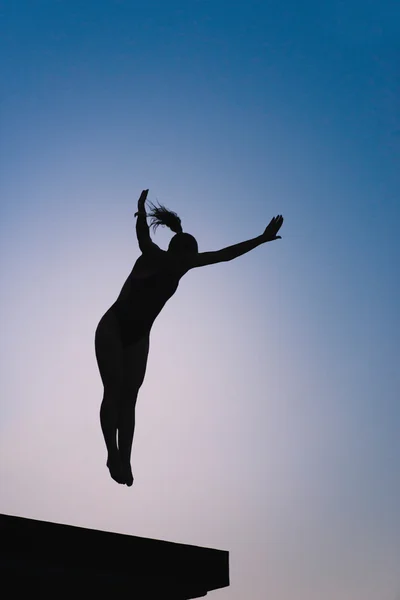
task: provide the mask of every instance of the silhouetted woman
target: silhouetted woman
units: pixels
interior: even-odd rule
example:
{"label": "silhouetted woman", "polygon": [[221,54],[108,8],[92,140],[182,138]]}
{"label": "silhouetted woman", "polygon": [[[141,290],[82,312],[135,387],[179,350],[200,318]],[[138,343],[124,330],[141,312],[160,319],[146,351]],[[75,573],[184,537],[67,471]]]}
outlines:
{"label": "silhouetted woman", "polygon": [[[138,241],[141,252],[116,301],[101,319],[96,329],[95,340],[96,356],[104,388],[104,393],[100,413],[101,425],[108,453],[107,465],[112,478],[120,484],[132,485],[133,479],[130,461],[135,423],[135,408],[138,392],[144,380],[149,349],[149,336],[152,325],[165,304],[176,291],[181,278],[192,268],[228,261],[243,255],[263,243],[281,238],[277,234],[283,223],[282,215],[273,218],[261,236],[214,252],[199,253],[196,239],[191,235],[182,231],[181,221],[177,214],[163,207],[151,205],[151,212],[147,215],[144,208],[149,190],[143,190],[138,202],[136,229]],[[164,251],[151,240],[147,218],[151,217],[151,225],[155,231],[158,225],[166,225],[175,233],[169,244],[168,251]]]}

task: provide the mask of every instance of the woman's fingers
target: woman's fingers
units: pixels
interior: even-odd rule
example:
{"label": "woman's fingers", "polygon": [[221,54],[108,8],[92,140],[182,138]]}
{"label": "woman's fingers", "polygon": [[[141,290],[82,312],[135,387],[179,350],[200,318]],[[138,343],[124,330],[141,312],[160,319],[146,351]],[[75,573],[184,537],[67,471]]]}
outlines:
{"label": "woman's fingers", "polygon": [[276,231],[279,231],[283,223],[283,217],[282,215],[278,215],[275,219]]}
{"label": "woman's fingers", "polygon": [[145,202],[147,198],[148,192],[149,191],[148,189],[142,191],[138,201],[138,205],[141,207],[143,207]]}
{"label": "woman's fingers", "polygon": [[270,233],[272,238],[277,239],[281,239],[281,236],[276,235],[280,229],[283,223],[283,217],[282,215],[278,215],[274,217],[273,217],[270,222],[266,230],[269,234]]}

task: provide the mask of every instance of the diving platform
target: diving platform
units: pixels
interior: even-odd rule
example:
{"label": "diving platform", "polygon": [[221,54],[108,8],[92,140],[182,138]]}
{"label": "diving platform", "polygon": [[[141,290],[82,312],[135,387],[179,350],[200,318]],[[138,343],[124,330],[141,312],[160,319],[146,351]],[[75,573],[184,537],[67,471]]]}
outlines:
{"label": "diving platform", "polygon": [[129,600],[186,600],[203,597],[213,590],[229,586],[229,553],[226,551],[107,532],[7,515],[0,515],[0,573],[3,590],[9,598],[31,597],[40,600],[54,599],[61,600],[104,598],[111,600],[118,598],[118,594]]}

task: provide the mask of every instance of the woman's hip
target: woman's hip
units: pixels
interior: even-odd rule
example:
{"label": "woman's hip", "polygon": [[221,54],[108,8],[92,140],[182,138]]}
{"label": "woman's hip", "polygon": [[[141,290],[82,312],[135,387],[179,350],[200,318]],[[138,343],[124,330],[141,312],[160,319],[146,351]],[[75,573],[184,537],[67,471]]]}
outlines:
{"label": "woman's hip", "polygon": [[121,312],[113,305],[101,318],[97,326],[95,334],[95,339],[112,336],[118,336],[124,348],[129,348],[138,344],[144,349],[149,343],[149,337],[152,323],[146,322],[146,320],[138,318],[137,315]]}

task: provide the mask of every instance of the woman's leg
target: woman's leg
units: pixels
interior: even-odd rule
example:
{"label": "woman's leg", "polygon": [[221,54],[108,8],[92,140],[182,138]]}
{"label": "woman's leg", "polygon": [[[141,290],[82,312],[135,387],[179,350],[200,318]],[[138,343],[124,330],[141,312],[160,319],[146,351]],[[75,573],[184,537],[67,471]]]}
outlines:
{"label": "woman's leg", "polygon": [[118,444],[120,457],[125,481],[128,486],[132,486],[133,478],[130,461],[135,425],[135,408],[139,390],[144,380],[146,370],[149,348],[149,336],[147,335],[134,344],[124,349],[124,385],[119,412],[118,423]]}
{"label": "woman's leg", "polygon": [[102,430],[108,454],[107,463],[112,478],[119,483],[124,484],[125,480],[123,475],[117,443],[118,414],[124,387],[124,354],[117,320],[112,311],[108,311],[101,320],[96,330],[95,339],[95,345],[96,357],[104,388],[104,393],[100,411],[100,418]]}

